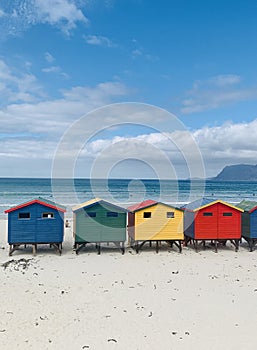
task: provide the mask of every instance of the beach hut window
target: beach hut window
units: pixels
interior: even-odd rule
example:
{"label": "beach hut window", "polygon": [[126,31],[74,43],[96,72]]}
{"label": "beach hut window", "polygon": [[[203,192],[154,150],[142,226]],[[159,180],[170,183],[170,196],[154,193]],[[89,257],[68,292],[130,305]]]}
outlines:
{"label": "beach hut window", "polygon": [[213,213],[211,212],[205,212],[204,211],[203,216],[213,216]]}
{"label": "beach hut window", "polygon": [[118,213],[116,212],[108,211],[107,213],[107,217],[118,217]]}
{"label": "beach hut window", "polygon": [[21,219],[30,219],[30,212],[20,212],[18,218]]}
{"label": "beach hut window", "polygon": [[176,213],[173,212],[167,212],[166,216],[167,214],[167,218],[174,218],[174,214]]}
{"label": "beach hut window", "polygon": [[54,213],[52,212],[45,212],[43,213],[42,214],[42,218],[45,219],[54,218]]}
{"label": "beach hut window", "polygon": [[89,212],[84,215],[87,217],[96,217],[96,212]]}
{"label": "beach hut window", "polygon": [[151,212],[144,212],[143,217],[146,218],[151,218]]}
{"label": "beach hut window", "polygon": [[225,212],[224,211],[223,216],[232,216],[232,212]]}

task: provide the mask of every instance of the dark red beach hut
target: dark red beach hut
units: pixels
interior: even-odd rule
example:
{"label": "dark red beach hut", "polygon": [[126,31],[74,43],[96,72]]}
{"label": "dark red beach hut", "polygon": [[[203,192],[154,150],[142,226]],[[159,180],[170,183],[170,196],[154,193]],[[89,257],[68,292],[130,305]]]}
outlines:
{"label": "dark red beach hut", "polygon": [[182,207],[184,211],[184,228],[185,242],[186,246],[189,241],[193,241],[194,246],[197,250],[197,242],[201,241],[205,247],[205,241],[210,241],[215,244],[215,250],[217,253],[217,247],[218,243],[223,243],[225,246],[227,239],[235,246],[235,250],[237,251],[241,237],[241,215],[244,210],[234,206],[221,200],[216,200],[203,198],[190,203]]}

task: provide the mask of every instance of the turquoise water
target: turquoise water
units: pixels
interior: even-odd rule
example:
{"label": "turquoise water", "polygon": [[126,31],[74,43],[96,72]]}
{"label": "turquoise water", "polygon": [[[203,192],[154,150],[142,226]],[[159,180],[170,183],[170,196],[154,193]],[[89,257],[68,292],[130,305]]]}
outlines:
{"label": "turquoise water", "polygon": [[13,178],[0,178],[0,217],[5,217],[4,210],[12,206],[22,203],[39,196],[56,201],[60,204],[66,205],[68,210],[68,215],[71,215],[71,207],[77,204],[93,198],[98,197],[126,206],[149,198],[167,203],[175,204],[179,206],[190,201],[203,196],[215,199],[221,199],[233,203],[237,203],[244,199],[253,200],[257,199],[257,182],[225,182],[206,180],[207,181],[193,180],[181,180],[177,181],[171,180],[148,180],[110,179],[106,180],[74,179],[60,179],[52,181],[51,179],[35,179]]}

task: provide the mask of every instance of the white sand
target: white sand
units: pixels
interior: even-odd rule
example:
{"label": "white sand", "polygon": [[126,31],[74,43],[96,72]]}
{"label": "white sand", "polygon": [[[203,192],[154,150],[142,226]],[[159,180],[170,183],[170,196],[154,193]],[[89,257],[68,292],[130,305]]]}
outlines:
{"label": "white sand", "polygon": [[123,257],[120,252],[113,249],[105,250],[98,256],[95,249],[81,251],[78,257],[72,250],[72,240],[71,229],[67,229],[62,257],[47,248],[39,249],[37,257],[33,258],[30,247],[25,252],[17,251],[9,258],[6,240],[6,221],[1,220],[0,225],[0,248],[0,264],[12,259],[17,260],[21,258],[32,259],[28,268],[15,270],[12,263],[5,269],[0,267],[1,284],[0,289],[0,350],[29,349],[120,349],[124,350],[159,349],[223,349],[256,349],[257,299],[257,250],[250,254],[244,245],[236,254],[231,246],[220,249],[216,255],[210,247],[196,254],[192,248],[185,248],[181,254],[164,246],[157,255],[153,249],[146,248],[137,255],[129,249]]}

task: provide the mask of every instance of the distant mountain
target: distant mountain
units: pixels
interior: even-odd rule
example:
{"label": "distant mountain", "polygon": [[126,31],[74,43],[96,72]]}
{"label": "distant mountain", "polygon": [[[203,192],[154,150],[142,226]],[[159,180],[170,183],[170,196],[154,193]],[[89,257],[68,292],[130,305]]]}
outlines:
{"label": "distant mountain", "polygon": [[257,165],[256,165],[237,164],[239,165],[236,165],[226,166],[217,176],[213,178],[213,180],[230,181],[257,181]]}

